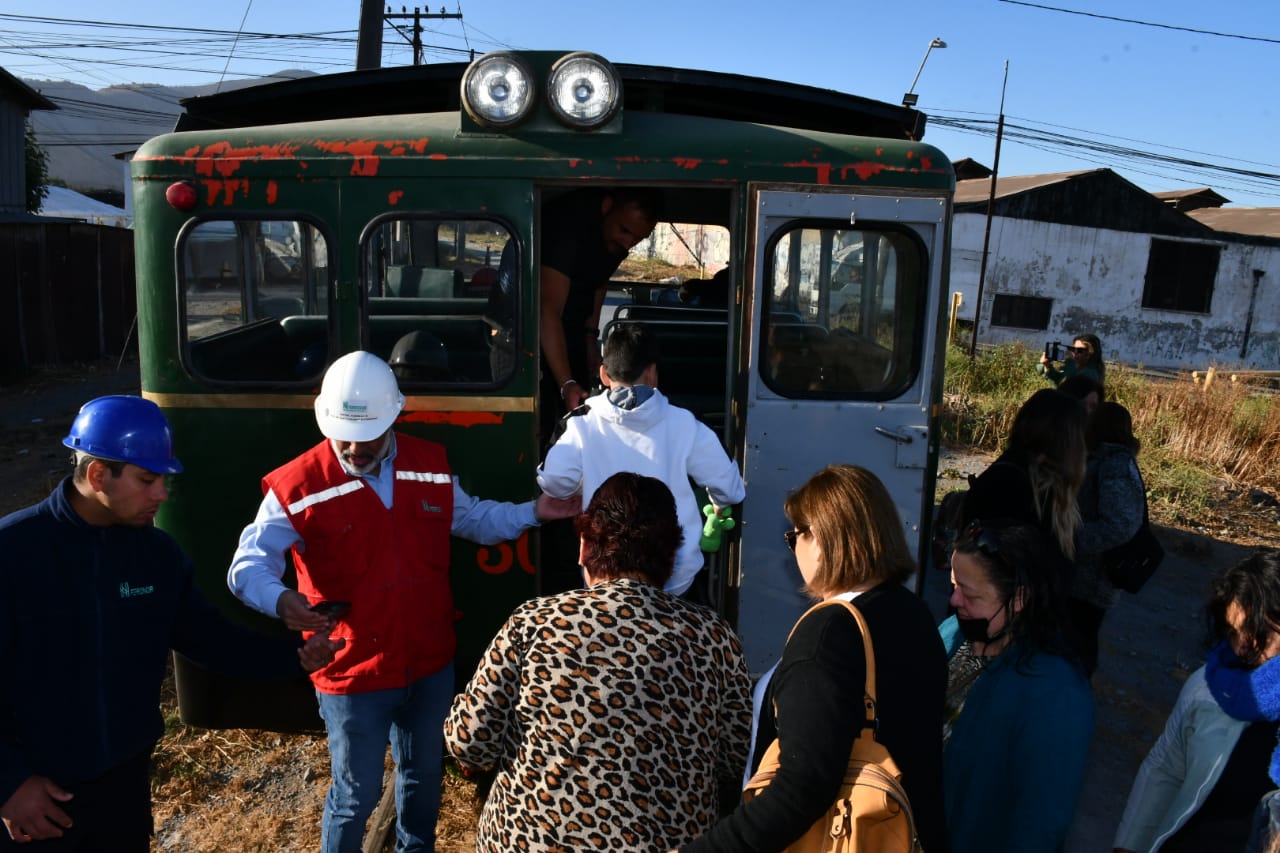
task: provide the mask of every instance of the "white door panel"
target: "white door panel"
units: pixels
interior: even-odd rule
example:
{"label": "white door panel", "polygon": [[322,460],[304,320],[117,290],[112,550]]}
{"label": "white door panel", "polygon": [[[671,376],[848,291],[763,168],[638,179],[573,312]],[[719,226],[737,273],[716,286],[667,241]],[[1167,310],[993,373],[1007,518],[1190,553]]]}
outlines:
{"label": "white door panel", "polygon": [[892,496],[913,552],[917,549],[934,473],[929,466],[937,456],[930,415],[940,376],[939,330],[944,296],[943,276],[948,204],[946,197],[866,195],[805,190],[760,189],[752,194],[756,217],[752,263],[756,297],[750,320],[744,458],[748,497],[743,510],[738,625],[751,670],[759,673],[774,662],[790,629],[809,601],[798,591],[802,582],[781,534],[790,527],[781,509],[786,496],[827,464],[848,463],[867,468],[882,480]]}

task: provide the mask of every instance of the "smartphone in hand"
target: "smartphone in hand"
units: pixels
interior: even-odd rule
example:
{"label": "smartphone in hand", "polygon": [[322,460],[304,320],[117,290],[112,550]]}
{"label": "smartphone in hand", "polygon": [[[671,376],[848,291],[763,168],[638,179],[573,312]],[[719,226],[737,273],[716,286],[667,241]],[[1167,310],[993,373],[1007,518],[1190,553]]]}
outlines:
{"label": "smartphone in hand", "polygon": [[350,602],[322,600],[316,603],[309,608],[312,611],[331,618],[337,619],[349,612],[351,606]]}

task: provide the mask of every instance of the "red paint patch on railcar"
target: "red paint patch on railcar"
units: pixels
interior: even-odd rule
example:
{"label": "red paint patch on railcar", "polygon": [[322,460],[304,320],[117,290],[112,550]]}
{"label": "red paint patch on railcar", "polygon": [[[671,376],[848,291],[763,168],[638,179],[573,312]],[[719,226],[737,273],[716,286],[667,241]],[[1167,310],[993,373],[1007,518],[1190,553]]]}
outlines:
{"label": "red paint patch on railcar", "polygon": [[831,184],[831,176],[833,167],[831,163],[822,163],[807,161],[796,161],[782,164],[786,167],[801,169],[812,169],[815,173],[815,182],[819,184],[826,185]]}
{"label": "red paint patch on railcar", "polygon": [[437,425],[439,424],[464,427],[496,425],[501,425],[504,421],[504,414],[495,412],[443,411],[424,411],[407,413],[396,419],[400,422],[420,423]]}
{"label": "red paint patch on railcar", "polygon": [[274,180],[269,180],[267,184],[266,197],[267,203],[270,205],[275,205],[278,199],[278,183]]}
{"label": "red paint patch on railcar", "polygon": [[678,157],[672,159],[680,167],[687,170],[693,170],[699,167],[702,161],[701,158],[684,158]]}
{"label": "red paint patch on railcar", "polygon": [[[346,154],[353,157],[352,176],[377,176],[382,156],[405,156],[411,152],[419,155],[424,154],[430,141],[427,136],[418,139],[406,140],[384,140],[370,139],[339,141],[322,140],[315,143],[318,148],[332,154]],[[446,155],[431,155],[437,158],[442,158]]]}
{"label": "red paint patch on railcar", "polygon": [[206,206],[210,207],[221,204],[223,206],[233,206],[237,195],[248,198],[250,182],[239,179],[230,179],[226,180],[210,179],[202,182],[206,191]]}
{"label": "red paint patch on railcar", "polygon": [[220,176],[225,178],[235,174],[240,168],[243,162],[251,160],[288,160],[295,159],[300,146],[295,143],[280,143],[273,145],[251,146],[240,148],[234,148],[227,142],[219,142],[201,148],[197,147],[186,150],[185,158],[194,160],[197,174],[207,177]]}
{"label": "red paint patch on railcar", "polygon": [[388,203],[392,206],[396,206],[404,195],[404,190],[395,190],[388,193]]}
{"label": "red paint patch on railcar", "polygon": [[850,172],[854,173],[861,181],[866,181],[889,168],[885,164],[876,162],[864,161],[859,163],[851,164],[842,167],[841,172],[841,179],[846,180]]}

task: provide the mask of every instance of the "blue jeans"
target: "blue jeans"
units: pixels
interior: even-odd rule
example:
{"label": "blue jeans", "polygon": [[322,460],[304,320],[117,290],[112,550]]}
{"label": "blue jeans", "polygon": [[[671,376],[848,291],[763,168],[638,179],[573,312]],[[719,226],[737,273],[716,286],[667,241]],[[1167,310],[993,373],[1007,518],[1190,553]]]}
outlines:
{"label": "blue jeans", "polygon": [[326,725],[333,780],[326,797],[322,826],[321,853],[360,853],[365,826],[381,796],[387,742],[389,736],[396,772],[397,853],[434,851],[435,829],[441,794],[443,725],[455,691],[453,664],[401,688],[342,695],[317,693],[321,715]]}

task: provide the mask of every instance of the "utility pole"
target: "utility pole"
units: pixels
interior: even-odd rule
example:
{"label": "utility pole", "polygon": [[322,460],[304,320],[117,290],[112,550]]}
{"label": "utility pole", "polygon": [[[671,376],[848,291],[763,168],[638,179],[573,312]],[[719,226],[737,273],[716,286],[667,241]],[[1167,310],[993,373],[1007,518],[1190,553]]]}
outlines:
{"label": "utility pole", "polygon": [[1004,79],[1002,90],[990,187],[983,247],[980,266],[980,273],[975,304],[975,315],[969,356],[972,359],[976,357],[976,349],[981,316],[981,307],[988,257],[991,227],[998,175],[1001,144],[1004,124],[1004,115],[1003,111],[1008,74],[1008,59],[1004,67]]}
{"label": "utility pole", "polygon": [[[411,43],[413,48],[414,65],[422,65],[422,27],[421,22],[422,18],[437,19],[462,19],[462,13],[447,13],[442,6],[439,13],[424,12],[416,6],[409,14],[402,5],[402,11],[398,14],[389,11],[382,17],[388,21],[407,19],[413,19],[413,31]],[[371,0],[363,0],[368,3]]]}
{"label": "utility pole", "polygon": [[361,0],[356,63],[356,70],[374,69],[381,67],[382,40],[382,13],[381,0]]}

